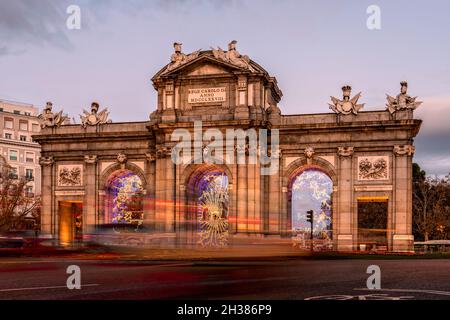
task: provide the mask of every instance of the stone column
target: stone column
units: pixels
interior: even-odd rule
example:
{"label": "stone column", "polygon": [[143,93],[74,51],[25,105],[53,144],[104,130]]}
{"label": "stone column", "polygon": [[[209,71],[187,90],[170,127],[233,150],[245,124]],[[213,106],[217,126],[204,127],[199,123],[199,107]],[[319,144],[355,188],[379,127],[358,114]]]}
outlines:
{"label": "stone column", "polygon": [[85,164],[84,169],[84,178],[85,194],[83,208],[83,233],[89,233],[93,231],[97,223],[97,212],[97,190],[96,186],[97,182],[97,155],[87,155],[84,159]]}
{"label": "stone column", "polygon": [[237,199],[237,228],[238,232],[246,232],[248,229],[248,222],[247,199],[247,168],[246,164],[238,164],[237,195],[236,193]]}
{"label": "stone column", "polygon": [[52,224],[53,192],[53,174],[54,161],[53,157],[42,157],[39,159],[39,163],[42,167],[41,172],[41,192],[42,196],[41,215],[41,232],[46,235],[53,234],[53,236],[57,236],[54,233],[54,221]]}
{"label": "stone column", "polygon": [[165,191],[166,187],[166,182],[165,175],[166,171],[165,160],[160,151],[157,154],[156,166],[155,171],[155,178],[156,182],[155,189],[155,227],[158,232],[165,232],[165,215],[166,195]]}
{"label": "stone column", "polygon": [[248,163],[247,166],[247,198],[246,196],[247,204],[247,232],[251,232],[255,231],[255,226],[256,220],[255,222],[256,196],[257,191],[255,188],[255,171],[256,165]]}
{"label": "stone column", "polygon": [[280,202],[280,196],[282,192],[282,188],[280,182],[280,172],[282,167],[282,163],[280,161],[279,170],[275,174],[269,175],[269,183],[268,198],[269,206],[268,228],[269,234],[279,234],[283,231],[280,229],[280,220],[282,212]]}
{"label": "stone column", "polygon": [[338,150],[339,159],[338,164],[338,202],[337,206],[338,212],[334,213],[339,215],[337,233],[335,240],[337,243],[337,249],[340,251],[348,251],[353,250],[353,242],[354,238],[353,231],[353,218],[352,214],[353,192],[352,188],[353,174],[353,153],[354,151],[353,147],[339,147]]}
{"label": "stone column", "polygon": [[258,161],[254,169],[255,169],[254,174],[255,178],[254,180],[255,198],[254,221],[254,231],[258,233],[263,231],[264,227],[264,223],[262,215],[262,210],[261,195],[263,191],[261,187],[262,184],[261,179],[260,163]]}
{"label": "stone column", "polygon": [[394,156],[395,176],[394,185],[395,201],[393,211],[394,228],[393,243],[393,251],[400,252],[412,252],[414,238],[412,234],[412,156],[415,151],[415,147],[411,145],[405,145],[401,146],[394,146]]}
{"label": "stone column", "polygon": [[147,179],[146,194],[144,200],[144,225],[148,227],[152,230],[154,230],[155,224],[155,179],[156,155],[153,153],[147,153],[146,156],[147,161],[146,162],[145,169],[146,181]]}
{"label": "stone column", "polygon": [[176,188],[175,181],[175,171],[176,167],[172,160],[170,156],[170,151],[166,151],[169,152],[165,154],[164,162],[165,164],[165,175],[166,185],[165,192],[166,196],[165,209],[165,232],[175,232],[175,205],[176,201],[175,197],[176,195],[175,186]]}
{"label": "stone column", "polygon": [[237,232],[238,216],[237,203],[238,205],[238,195],[236,191],[237,189],[237,177],[238,173],[237,166],[236,164],[233,164],[229,166],[232,173],[233,181],[234,184],[229,184],[229,211],[228,213],[229,217],[229,230],[230,234],[234,234]]}

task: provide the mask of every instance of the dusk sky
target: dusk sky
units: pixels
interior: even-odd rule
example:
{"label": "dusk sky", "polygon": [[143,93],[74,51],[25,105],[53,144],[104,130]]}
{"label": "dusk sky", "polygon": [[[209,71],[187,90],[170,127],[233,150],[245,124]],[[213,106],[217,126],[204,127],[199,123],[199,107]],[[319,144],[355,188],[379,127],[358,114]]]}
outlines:
{"label": "dusk sky", "polygon": [[[284,95],[279,107],[284,114],[328,112],[329,95],[342,96],[341,86],[351,84],[355,93],[362,91],[360,102],[366,103],[365,111],[385,109],[385,94],[395,95],[399,93],[399,81],[408,80],[410,94],[425,102],[414,114],[425,122],[416,140],[417,150],[414,161],[419,163],[429,174],[446,175],[450,170],[450,43],[448,36],[450,29],[450,0],[413,1],[409,0],[371,1],[360,0],[282,1],[217,1],[75,0],[0,0],[0,98],[34,104],[40,107],[52,100],[55,110],[63,109],[78,120],[82,108],[88,109],[92,101],[98,101],[101,107],[108,107],[113,121],[145,121],[156,106],[156,95],[149,79],[170,60],[174,41],[182,42],[185,53],[201,49],[207,50],[212,46],[226,48],[231,39],[238,40],[237,49],[265,68],[271,75],[276,76]],[[67,7],[74,4],[81,8],[81,30],[68,30],[66,26]],[[381,30],[369,30],[365,24],[369,15],[365,12],[370,4],[381,8]]]}

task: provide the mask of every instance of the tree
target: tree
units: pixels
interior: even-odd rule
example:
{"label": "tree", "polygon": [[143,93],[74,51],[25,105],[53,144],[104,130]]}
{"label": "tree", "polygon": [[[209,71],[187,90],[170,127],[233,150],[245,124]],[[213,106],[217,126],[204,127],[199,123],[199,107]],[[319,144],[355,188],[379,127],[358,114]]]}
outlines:
{"label": "tree", "polygon": [[434,177],[427,177],[425,172],[421,170],[419,165],[414,164],[413,169],[413,204],[414,226],[414,230],[416,234],[416,238],[420,238],[426,241],[432,239],[447,239],[450,228],[450,183],[449,176],[444,178]]}
{"label": "tree", "polygon": [[10,231],[18,227],[23,224],[25,219],[31,217],[38,221],[40,202],[40,197],[34,195],[28,192],[29,180],[25,177],[19,177],[13,168],[7,164],[5,159],[0,155],[0,232]]}

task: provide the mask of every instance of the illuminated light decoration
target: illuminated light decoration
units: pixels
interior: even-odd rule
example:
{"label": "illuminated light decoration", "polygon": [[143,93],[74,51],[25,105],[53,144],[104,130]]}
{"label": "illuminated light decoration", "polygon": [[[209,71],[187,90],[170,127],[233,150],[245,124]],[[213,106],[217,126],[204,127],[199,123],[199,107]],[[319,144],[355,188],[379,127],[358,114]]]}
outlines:
{"label": "illuminated light decoration", "polygon": [[292,231],[300,233],[309,233],[311,228],[309,223],[306,220],[306,211],[310,210],[314,210],[314,218],[313,233],[316,238],[327,239],[331,239],[332,221],[332,216],[331,197],[333,189],[333,184],[330,178],[324,173],[316,169],[307,169],[295,178],[292,187]]}
{"label": "illuminated light decoration", "polygon": [[111,183],[111,188],[113,199],[112,219],[112,223],[117,224],[131,224],[136,225],[136,229],[140,227],[143,223],[143,216],[142,203],[143,189],[141,179],[131,171],[125,170],[113,179]]}
{"label": "illuminated light decoration", "polygon": [[199,239],[198,243],[202,246],[207,247],[223,247],[227,245],[228,241],[228,179],[226,175],[217,173],[211,173],[201,178],[199,189],[202,195],[198,198],[199,204],[199,211],[198,215],[199,223]]}

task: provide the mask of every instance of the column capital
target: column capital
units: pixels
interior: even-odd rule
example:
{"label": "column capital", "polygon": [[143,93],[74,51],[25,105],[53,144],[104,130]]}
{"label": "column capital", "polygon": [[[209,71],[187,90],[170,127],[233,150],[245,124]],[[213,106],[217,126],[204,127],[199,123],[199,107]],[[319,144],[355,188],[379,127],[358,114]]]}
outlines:
{"label": "column capital", "polygon": [[54,160],[53,156],[48,156],[50,157],[40,157],[39,160],[39,164],[42,166],[49,166],[53,165],[55,161]]}
{"label": "column capital", "polygon": [[338,147],[338,155],[341,157],[349,157],[353,155],[354,151],[354,147]]}
{"label": "column capital", "polygon": [[84,158],[85,163],[90,164],[94,164],[96,163],[98,159],[97,160],[97,155],[85,155]]}
{"label": "column capital", "polygon": [[415,153],[415,147],[412,145],[397,145],[395,146],[394,147],[394,151],[393,151],[396,156],[402,156],[406,155],[411,156]]}
{"label": "column capital", "polygon": [[159,146],[157,149],[156,153],[156,157],[159,159],[166,158],[171,156],[171,151],[172,151],[170,147],[164,146]]}
{"label": "column capital", "polygon": [[153,153],[149,153],[151,152],[145,154],[145,155],[148,162],[155,162],[156,160],[156,155]]}

